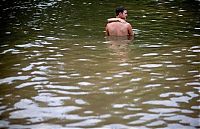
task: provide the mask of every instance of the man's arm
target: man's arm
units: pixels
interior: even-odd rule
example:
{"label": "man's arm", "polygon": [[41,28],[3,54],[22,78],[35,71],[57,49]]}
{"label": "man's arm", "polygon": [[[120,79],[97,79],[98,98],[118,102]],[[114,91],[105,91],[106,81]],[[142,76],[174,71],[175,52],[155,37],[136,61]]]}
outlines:
{"label": "man's arm", "polygon": [[106,36],[109,36],[109,33],[107,25],[106,26],[105,30],[106,32],[105,31]]}
{"label": "man's arm", "polygon": [[107,19],[107,21],[108,23],[113,22],[119,22],[126,23],[126,21],[120,18],[111,18]]}
{"label": "man's arm", "polygon": [[132,36],[134,35],[134,33],[132,29],[132,27],[128,22],[128,29],[127,27],[128,31],[128,34]]}

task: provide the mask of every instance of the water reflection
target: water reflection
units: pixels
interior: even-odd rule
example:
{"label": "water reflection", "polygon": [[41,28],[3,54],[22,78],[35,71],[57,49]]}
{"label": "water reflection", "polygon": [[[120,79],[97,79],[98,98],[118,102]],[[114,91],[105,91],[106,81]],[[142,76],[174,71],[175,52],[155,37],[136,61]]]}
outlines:
{"label": "water reflection", "polygon": [[124,36],[120,37],[112,36],[107,36],[106,39],[107,40],[106,43],[108,43],[108,48],[114,52],[113,54],[117,55],[119,57],[122,62],[126,62],[128,59],[128,52],[130,51],[128,47],[129,44],[132,43],[133,43],[134,37],[135,36]]}

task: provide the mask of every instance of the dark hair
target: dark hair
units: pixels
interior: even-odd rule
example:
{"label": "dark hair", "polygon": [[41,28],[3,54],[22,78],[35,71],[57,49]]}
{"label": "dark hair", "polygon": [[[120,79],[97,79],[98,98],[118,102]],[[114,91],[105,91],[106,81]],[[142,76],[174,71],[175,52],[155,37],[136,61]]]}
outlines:
{"label": "dark hair", "polygon": [[123,10],[127,10],[122,6],[120,6],[116,8],[116,16],[119,15],[120,11],[122,13],[125,11]]}

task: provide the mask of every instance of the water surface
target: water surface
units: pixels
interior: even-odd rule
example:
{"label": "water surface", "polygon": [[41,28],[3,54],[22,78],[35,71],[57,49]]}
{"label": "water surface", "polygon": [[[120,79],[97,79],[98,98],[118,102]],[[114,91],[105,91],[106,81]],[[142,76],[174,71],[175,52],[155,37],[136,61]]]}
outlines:
{"label": "water surface", "polygon": [[[175,5],[171,2],[134,1],[118,2],[107,1],[95,2],[90,2],[85,0],[77,1],[59,1],[39,2],[31,3],[27,2],[15,3],[9,6],[4,2],[3,15],[1,18],[1,24],[5,26],[1,28],[0,61],[0,128],[70,128],[128,128],[132,127],[137,128],[179,128],[194,129],[200,127],[199,101],[200,79],[200,72],[199,15],[198,9]],[[104,28],[106,23],[106,19],[114,16],[114,8],[122,3],[128,10],[128,20],[133,26],[136,34],[133,40],[123,39],[111,39],[104,36]]]}

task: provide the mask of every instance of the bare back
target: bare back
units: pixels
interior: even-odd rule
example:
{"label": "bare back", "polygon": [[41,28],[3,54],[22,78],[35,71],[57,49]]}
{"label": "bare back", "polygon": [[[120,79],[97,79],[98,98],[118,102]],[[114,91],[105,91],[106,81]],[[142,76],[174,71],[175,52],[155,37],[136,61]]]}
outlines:
{"label": "bare back", "polygon": [[112,23],[108,23],[106,27],[106,32],[108,36],[122,36],[133,35],[132,28],[130,24],[129,23],[115,22],[110,22]]}

